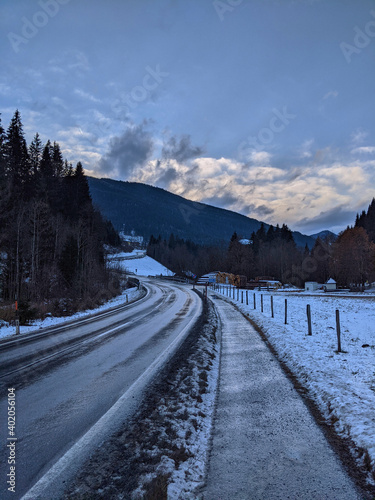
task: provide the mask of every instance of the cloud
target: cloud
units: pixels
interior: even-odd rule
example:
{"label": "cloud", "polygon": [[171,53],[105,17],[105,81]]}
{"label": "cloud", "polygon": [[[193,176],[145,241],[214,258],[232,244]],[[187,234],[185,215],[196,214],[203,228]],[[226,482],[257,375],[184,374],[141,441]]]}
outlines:
{"label": "cloud", "polygon": [[330,91],[326,93],[323,97],[323,100],[325,100],[329,98],[336,98],[338,95],[339,94],[337,90],[333,90],[335,91]]}
{"label": "cloud", "polygon": [[311,158],[312,156],[312,154],[311,149],[314,142],[314,139],[307,139],[309,140],[305,140],[302,144],[298,149],[298,151],[301,159],[302,158]]}
{"label": "cloud", "polygon": [[271,153],[270,153],[266,151],[260,151],[252,150],[250,154],[250,161],[254,164],[259,164],[266,165],[268,166],[272,157]]}
{"label": "cloud", "polygon": [[350,220],[354,223],[355,214],[355,210],[348,210],[346,205],[338,205],[326,211],[322,211],[317,215],[311,218],[305,217],[296,222],[297,227],[303,226],[306,231],[312,233],[317,230],[321,230],[323,228],[336,228],[344,226],[348,224],[348,220]]}
{"label": "cloud", "polygon": [[233,159],[204,157],[196,158],[193,164],[179,162],[175,160],[152,160],[145,164],[134,169],[129,180],[143,182],[161,187],[194,201],[207,203],[241,213],[273,225],[287,223],[292,229],[315,232],[324,229],[330,229],[337,232],[343,229],[346,225],[354,223],[355,214],[358,209],[358,199],[364,206],[373,196],[372,187],[375,183],[375,161],[367,160],[339,161],[332,150],[321,151],[320,160],[306,164],[296,162],[288,167],[278,168],[272,165],[266,166],[262,164],[244,164]]}
{"label": "cloud", "polygon": [[351,133],[351,140],[354,145],[362,144],[369,134],[365,131],[361,129],[358,129]]}
{"label": "cloud", "polygon": [[154,142],[149,132],[145,130],[145,124],[134,126],[129,126],[121,136],[115,136],[110,140],[108,152],[102,157],[99,163],[99,171],[108,175],[114,175],[123,179],[131,176],[136,168],[142,167],[147,163],[151,156],[154,148]]}
{"label": "cloud", "polygon": [[257,206],[254,204],[249,204],[251,205],[246,205],[242,207],[241,212],[244,213],[248,214],[252,214],[252,217],[256,218],[260,218],[262,219],[267,216],[274,214],[275,210],[269,207],[270,206],[262,205]]}
{"label": "cloud", "polygon": [[362,147],[358,147],[351,150],[351,153],[354,154],[358,153],[361,154],[374,154],[375,152],[375,147],[373,146],[364,146]]}
{"label": "cloud", "polygon": [[74,89],[74,94],[82,98],[90,101],[96,103],[101,103],[101,100],[100,100],[96,98],[92,95],[91,94],[80,89]]}
{"label": "cloud", "polygon": [[203,149],[201,147],[192,145],[190,135],[184,135],[178,140],[174,135],[163,145],[162,152],[162,158],[165,160],[173,159],[180,163],[196,158],[200,156],[204,153]]}

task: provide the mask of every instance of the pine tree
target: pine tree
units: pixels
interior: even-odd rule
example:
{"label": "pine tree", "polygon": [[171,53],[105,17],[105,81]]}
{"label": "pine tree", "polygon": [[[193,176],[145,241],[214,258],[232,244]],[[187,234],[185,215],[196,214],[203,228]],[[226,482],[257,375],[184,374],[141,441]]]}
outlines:
{"label": "pine tree", "polygon": [[32,173],[34,177],[34,181],[36,179],[39,172],[40,163],[42,158],[43,147],[42,142],[38,133],[36,133],[34,137],[32,142],[30,143],[29,150],[30,165]]}
{"label": "pine tree", "polygon": [[54,176],[58,178],[62,177],[64,169],[64,162],[62,154],[60,148],[59,144],[56,142],[53,143],[52,152],[52,160]]}
{"label": "pine tree", "polygon": [[4,149],[6,165],[6,175],[9,179],[12,196],[20,201],[28,197],[28,192],[31,176],[30,162],[20,114],[17,109],[8,128],[6,135],[5,145]]}

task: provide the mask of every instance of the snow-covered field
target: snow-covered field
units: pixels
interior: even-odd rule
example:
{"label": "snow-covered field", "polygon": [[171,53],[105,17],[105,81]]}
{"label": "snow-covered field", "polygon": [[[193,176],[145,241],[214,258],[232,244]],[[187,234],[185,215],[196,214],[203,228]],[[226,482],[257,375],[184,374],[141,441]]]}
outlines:
{"label": "snow-covered field", "polygon": [[[311,296],[302,294],[259,292],[248,291],[249,305],[246,305],[246,296],[244,290],[244,304],[241,304],[241,292],[238,300],[228,299],[238,305],[240,309],[260,326],[279,355],[318,404],[324,416],[334,425],[337,432],[353,441],[362,458],[363,463],[370,469],[369,479],[374,483],[375,459],[375,298],[344,296],[330,297],[322,295]],[[336,309],[340,310],[341,340],[341,353],[337,353]],[[308,335],[306,308],[307,304],[311,306],[312,336]],[[288,302],[288,324],[285,326],[285,298]],[[271,317],[271,294],[274,302],[274,318]],[[261,293],[263,297],[264,312],[260,312],[261,304]],[[256,299],[256,311],[253,302],[254,292]],[[221,293],[227,294],[227,289],[222,289]]]}
{"label": "snow-covered field", "polygon": [[174,273],[161,264],[159,262],[148,256],[146,256],[139,258],[131,258],[133,259],[125,258],[122,259],[118,257],[122,254],[115,254],[111,257],[113,258],[112,263],[113,266],[120,266],[124,270],[130,273],[140,276],[173,276]]}
{"label": "snow-covered field", "polygon": [[[99,307],[85,311],[80,312],[68,317],[48,317],[43,320],[37,320],[28,326],[20,326],[20,334],[38,330],[40,329],[58,325],[68,321],[78,319],[97,313],[124,303],[126,300],[126,296],[128,296],[128,301],[136,300],[142,292],[136,288],[129,288],[120,295]],[[15,326],[6,326],[0,328],[0,338],[15,334]]]}

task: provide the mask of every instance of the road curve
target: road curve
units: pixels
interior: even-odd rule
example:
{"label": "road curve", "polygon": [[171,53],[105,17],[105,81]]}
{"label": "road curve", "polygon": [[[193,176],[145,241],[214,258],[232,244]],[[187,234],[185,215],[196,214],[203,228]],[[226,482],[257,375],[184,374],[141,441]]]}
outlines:
{"label": "road curve", "polygon": [[[0,406],[0,416],[3,423],[0,428],[1,464],[0,487],[0,499],[18,499],[57,498],[81,464],[98,445],[121,424],[132,416],[142,398],[143,392],[161,368],[174,352],[201,313],[201,299],[189,286],[172,284],[154,280],[144,281],[148,291],[146,298],[111,315],[88,324],[82,323],[51,338],[47,335],[42,343],[23,344],[0,352],[0,359],[6,368],[0,368],[2,395]],[[15,388],[16,416],[15,436],[11,440],[6,426],[8,406],[7,396],[9,387]],[[15,442],[15,473],[16,493],[7,490],[11,464],[7,463],[12,449],[6,445]],[[4,360],[4,356],[14,360],[13,368]],[[68,341],[60,351],[55,347],[61,342]],[[26,369],[20,369],[23,362]]]}

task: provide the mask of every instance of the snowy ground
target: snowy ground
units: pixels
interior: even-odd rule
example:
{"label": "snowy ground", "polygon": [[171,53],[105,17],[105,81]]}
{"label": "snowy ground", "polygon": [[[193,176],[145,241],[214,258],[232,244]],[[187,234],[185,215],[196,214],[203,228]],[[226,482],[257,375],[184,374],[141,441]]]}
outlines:
{"label": "snowy ground", "polygon": [[[148,256],[146,256],[139,258],[121,258],[121,254],[113,254],[112,257],[112,266],[120,266],[124,270],[130,273],[140,276],[172,276],[175,274],[157,261]],[[123,254],[128,256],[131,254]]]}
{"label": "snowy ground", "polygon": [[[142,292],[136,288],[129,288],[120,295],[99,307],[85,311],[80,312],[68,317],[47,317],[46,319],[33,321],[31,325],[27,326],[20,326],[20,334],[26,333],[53,326],[59,325],[65,322],[85,317],[108,309],[124,303],[126,300],[126,296],[128,296],[128,301],[136,300]],[[0,327],[0,338],[16,334],[15,333],[15,326]]]}
{"label": "snowy ground", "polygon": [[[290,294],[277,292],[248,292],[249,305],[246,305],[246,295],[244,290],[244,304],[241,304],[241,292],[238,300],[229,299],[260,326],[279,355],[318,404],[324,416],[332,423],[339,434],[349,438],[354,442],[362,462],[369,471],[369,480],[374,483],[375,455],[375,298],[342,296],[330,297],[319,295]],[[341,338],[342,353],[337,353],[336,309],[340,310]],[[312,320],[312,336],[308,335],[306,307],[310,303]],[[285,298],[288,302],[288,324],[284,325],[285,317]],[[274,318],[271,317],[271,294],[274,302]],[[261,304],[261,293],[263,296],[264,312],[260,312]],[[253,304],[254,293],[256,298],[256,311]],[[220,293],[227,294],[229,289],[222,289]]]}

